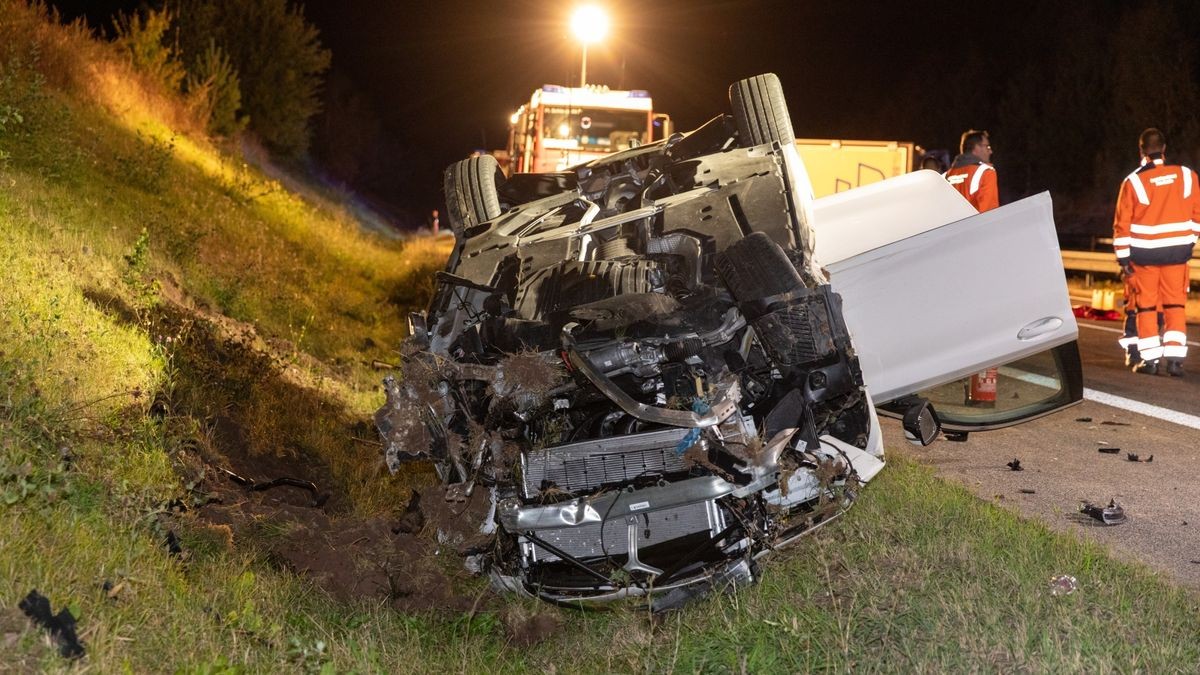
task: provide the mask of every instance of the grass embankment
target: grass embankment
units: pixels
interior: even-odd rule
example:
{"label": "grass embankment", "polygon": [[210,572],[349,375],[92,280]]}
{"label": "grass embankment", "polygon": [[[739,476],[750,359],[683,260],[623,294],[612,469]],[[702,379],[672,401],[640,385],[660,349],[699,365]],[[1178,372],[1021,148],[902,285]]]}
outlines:
{"label": "grass embankment", "polygon": [[[186,117],[140,86],[118,60],[79,31],[53,26],[22,4],[0,0],[0,670],[71,668],[105,672],[315,670],[346,671],[756,671],[856,668],[866,670],[1193,670],[1198,662],[1196,599],[1135,567],[1113,562],[1094,547],[1018,519],[900,460],[866,489],[858,508],[793,551],[767,562],[763,584],[654,622],[637,610],[576,614],[518,602],[505,612],[403,616],[380,602],[339,603],[242,542],[234,547],[190,514],[164,516],[171,500],[193,505],[204,498],[194,456],[227,460],[226,450],[306,465],[338,492],[340,513],[370,514],[394,509],[407,493],[404,481],[383,474],[367,416],[382,402],[371,360],[393,360],[405,310],[428,293],[428,278],[447,251],[437,242],[390,243],[365,236],[337,208],[291,195],[187,130]],[[69,667],[14,608],[32,587],[73,611],[88,652],[81,664]],[[518,647],[505,635],[505,615],[549,611],[564,625],[535,648]],[[1046,580],[1055,573],[1075,574],[1083,587],[1072,596],[1051,597]],[[179,531],[187,557],[170,557],[162,541],[165,526]]]}

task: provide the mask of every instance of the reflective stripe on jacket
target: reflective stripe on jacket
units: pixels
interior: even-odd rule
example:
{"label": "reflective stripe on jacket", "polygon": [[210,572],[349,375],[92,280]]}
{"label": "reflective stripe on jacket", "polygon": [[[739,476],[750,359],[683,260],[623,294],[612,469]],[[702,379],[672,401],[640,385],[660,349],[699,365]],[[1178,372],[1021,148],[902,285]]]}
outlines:
{"label": "reflective stripe on jacket", "polygon": [[1119,192],[1113,226],[1114,250],[1119,261],[1130,260],[1141,265],[1165,265],[1185,263],[1191,258],[1193,246],[1200,234],[1200,181],[1189,167],[1165,164],[1161,157],[1144,163],[1142,167],[1125,178]]}
{"label": "reflective stripe on jacket", "polygon": [[980,212],[999,207],[999,202],[996,173],[993,166],[982,162],[952,168],[944,174],[945,179],[971,203]]}

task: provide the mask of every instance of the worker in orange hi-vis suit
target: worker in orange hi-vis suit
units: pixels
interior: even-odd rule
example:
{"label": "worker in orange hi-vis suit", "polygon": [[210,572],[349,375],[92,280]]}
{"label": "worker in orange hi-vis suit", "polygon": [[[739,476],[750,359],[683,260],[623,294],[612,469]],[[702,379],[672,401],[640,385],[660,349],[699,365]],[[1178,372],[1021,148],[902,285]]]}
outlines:
{"label": "worker in orange hi-vis suit", "polygon": [[950,168],[944,175],[945,179],[959,192],[980,212],[999,207],[999,200],[996,171],[990,163],[992,151],[987,131],[970,130],[963,133],[960,144],[960,153],[954,160]]}
{"label": "worker in orange hi-vis suit", "polygon": [[[1134,366],[1135,373],[1158,374],[1160,360],[1165,360],[1167,373],[1173,376],[1183,376],[1182,365],[1187,353],[1186,316],[1185,309],[1189,280],[1188,263],[1200,231],[1200,181],[1189,167],[1165,163],[1166,140],[1161,131],[1150,127],[1138,137],[1142,166],[1125,178],[1121,185],[1114,218],[1114,251],[1124,273],[1136,290],[1138,349],[1142,361]],[[1160,336],[1157,315],[1163,313],[1163,329]]]}
{"label": "worker in orange hi-vis suit", "polygon": [[[990,161],[992,153],[988,131],[972,130],[963,133],[960,142],[960,153],[953,161],[950,169],[942,176],[978,211],[982,212],[999,207],[999,201],[996,172]],[[998,376],[998,368],[992,367],[971,376],[966,392],[966,404],[972,406],[995,407]]]}

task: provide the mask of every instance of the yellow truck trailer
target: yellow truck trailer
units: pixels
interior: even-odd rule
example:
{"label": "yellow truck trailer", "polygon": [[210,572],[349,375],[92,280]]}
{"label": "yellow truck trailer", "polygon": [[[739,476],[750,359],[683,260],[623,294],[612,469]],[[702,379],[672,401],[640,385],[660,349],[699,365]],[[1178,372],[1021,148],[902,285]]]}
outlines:
{"label": "yellow truck trailer", "polygon": [[796,145],[807,170],[814,190],[814,195],[818,198],[876,182],[910,172],[914,164],[914,144],[909,142],[815,139],[796,139]]}

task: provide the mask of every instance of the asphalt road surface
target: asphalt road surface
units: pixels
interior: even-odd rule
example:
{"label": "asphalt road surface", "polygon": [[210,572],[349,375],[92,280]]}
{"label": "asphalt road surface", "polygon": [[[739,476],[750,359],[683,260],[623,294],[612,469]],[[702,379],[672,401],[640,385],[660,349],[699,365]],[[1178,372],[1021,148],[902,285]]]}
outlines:
{"label": "asphalt road surface", "polygon": [[[1073,531],[1107,545],[1120,558],[1138,560],[1187,586],[1200,590],[1200,326],[1189,325],[1190,356],[1185,378],[1134,374],[1124,367],[1123,355],[1116,343],[1121,326],[1114,322],[1080,321],[1079,340],[1084,370],[1085,402],[1064,411],[1017,427],[971,435],[966,444],[940,440],[925,449],[907,444],[897,421],[884,420],[886,447],[912,456],[933,467],[944,477],[962,482],[982,498],[993,500],[1028,517],[1041,519],[1055,529]],[[1126,509],[1127,523],[1108,527],[1077,512],[1081,501],[1106,504],[1113,498]],[[1025,471],[1013,472],[1005,464],[1019,458]],[[1130,462],[1125,454],[1132,452],[1144,460],[1153,455],[1153,462]],[[1099,447],[1120,447],[1120,454],[1099,454]]]}

